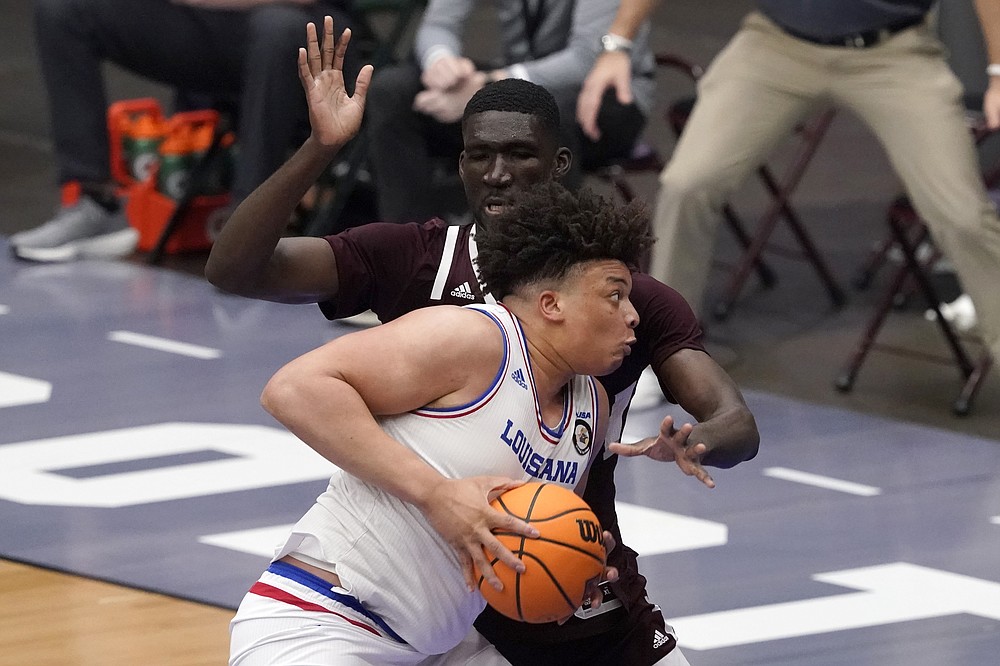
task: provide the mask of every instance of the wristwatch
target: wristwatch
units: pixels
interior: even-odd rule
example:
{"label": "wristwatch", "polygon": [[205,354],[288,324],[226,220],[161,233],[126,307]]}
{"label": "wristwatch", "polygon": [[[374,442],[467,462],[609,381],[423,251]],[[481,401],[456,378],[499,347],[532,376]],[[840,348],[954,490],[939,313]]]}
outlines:
{"label": "wristwatch", "polygon": [[627,38],[611,33],[601,36],[601,43],[604,52],[620,52],[631,53],[633,42]]}

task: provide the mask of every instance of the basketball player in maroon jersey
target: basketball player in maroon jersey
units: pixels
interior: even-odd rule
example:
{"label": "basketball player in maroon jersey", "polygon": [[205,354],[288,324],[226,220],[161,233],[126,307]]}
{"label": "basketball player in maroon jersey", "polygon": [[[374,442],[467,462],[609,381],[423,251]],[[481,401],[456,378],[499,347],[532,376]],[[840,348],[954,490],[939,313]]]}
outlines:
{"label": "basketball player in maroon jersey", "polygon": [[[309,105],[312,134],[286,164],[244,201],[225,225],[210,254],[205,276],[220,289],[245,296],[286,303],[317,302],[325,316],[336,320],[372,309],[384,323],[426,305],[493,302],[480,287],[474,266],[476,227],[489,225],[523,188],[565,176],[573,156],[559,144],[559,113],[553,98],[541,86],[510,79],[485,85],[468,103],[461,126],[465,148],[458,166],[474,222],[453,227],[436,218],[423,224],[368,224],[328,238],[282,237],[294,208],[348,140],[360,130],[370,69],[362,70],[352,98],[345,91],[341,65],[349,39],[342,39],[334,52],[332,21],[326,20],[322,49],[313,25],[307,27],[307,48],[300,51],[300,75]],[[714,488],[706,466],[727,468],[755,457],[759,440],[756,424],[736,384],[703,349],[700,326],[690,307],[677,292],[642,273],[634,272],[631,299],[640,317],[632,352],[619,369],[601,380],[614,404],[608,442],[620,440],[629,401],[642,370],[651,365],[668,397],[697,419],[695,423],[675,424],[669,415],[662,422],[659,435],[630,445],[612,444],[613,452],[675,462],[681,471]],[[615,510],[613,474],[618,456],[607,453],[593,463],[585,498],[619,545],[609,555],[609,565],[618,568],[619,580],[606,588],[604,602],[598,612],[582,611],[562,625],[527,625],[510,621],[487,608],[475,625],[512,664],[623,663],[633,665],[686,663],[674,648],[675,640],[658,607],[646,600],[645,579],[637,570],[637,554],[622,543]]]}

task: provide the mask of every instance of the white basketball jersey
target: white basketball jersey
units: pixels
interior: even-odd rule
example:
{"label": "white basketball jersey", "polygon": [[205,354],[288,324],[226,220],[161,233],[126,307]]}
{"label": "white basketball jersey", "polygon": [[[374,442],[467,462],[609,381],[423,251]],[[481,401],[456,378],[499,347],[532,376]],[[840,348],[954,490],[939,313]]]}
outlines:
{"label": "white basketball jersey", "polygon": [[[427,654],[441,654],[461,642],[486,603],[478,592],[467,592],[456,555],[416,508],[341,471],[333,476],[328,489],[298,523],[274,559],[296,552],[318,561],[332,564],[344,587],[369,610],[381,616],[394,631],[418,651]],[[378,419],[386,432],[410,448],[446,477],[455,478],[483,475],[503,475],[514,479],[552,482],[572,489],[580,482],[599,443],[593,441],[597,418],[597,386],[591,377],[575,376],[566,395],[562,419],[556,428],[548,428],[542,421],[523,333],[515,317],[503,305],[471,305],[495,322],[503,334],[505,351],[502,363],[491,385],[481,397],[465,405],[443,409],[419,409],[406,414]]]}

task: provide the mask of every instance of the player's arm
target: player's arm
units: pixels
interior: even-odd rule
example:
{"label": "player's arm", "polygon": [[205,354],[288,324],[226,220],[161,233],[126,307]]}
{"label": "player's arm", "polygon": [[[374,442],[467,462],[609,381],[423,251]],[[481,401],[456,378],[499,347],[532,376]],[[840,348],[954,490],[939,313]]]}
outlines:
{"label": "player's arm", "polygon": [[520,571],[524,565],[491,534],[493,529],[513,530],[531,537],[538,532],[519,520],[492,509],[488,503],[498,493],[521,484],[502,477],[479,477],[457,480],[445,478],[410,449],[389,436],[376,421],[375,416],[401,414],[425,406],[443,407],[469,403],[487,390],[502,360],[503,346],[500,331],[490,319],[474,311],[446,306],[417,310],[389,324],[343,336],[286,364],[266,385],[261,399],[265,409],[299,438],[339,468],[418,507],[456,551],[465,569],[467,584],[474,590],[473,562],[495,587],[500,584],[484,554],[483,549]]}
{"label": "player's arm", "polygon": [[[577,120],[587,136],[596,141],[600,138],[600,131],[597,125],[597,118],[606,89],[613,88],[620,103],[629,105],[632,101],[631,82],[631,54],[623,51],[601,53],[584,82],[577,100]],[[634,38],[642,24],[648,19],[659,0],[622,0],[608,33],[630,40]]]}
{"label": "player's arm", "polygon": [[683,349],[668,357],[656,371],[661,383],[668,387],[680,406],[697,419],[685,445],[703,444],[705,448],[701,458],[701,464],[722,468],[729,468],[754,457],[758,451],[759,435],[755,420],[735,382],[708,354],[697,350]]}
{"label": "player's arm", "polygon": [[366,94],[372,73],[370,65],[363,68],[357,79],[354,96],[347,96],[341,69],[351,32],[346,30],[334,50],[332,18],[326,16],[322,51],[312,22],[307,25],[307,47],[299,52],[299,74],[308,102],[312,133],[293,157],[244,200],[231,215],[213,245],[205,270],[207,279],[221,289],[239,295],[289,303],[316,302],[334,298],[338,290],[337,265],[329,246],[322,238],[282,238],[294,209],[346,142],[357,134],[363,114]]}
{"label": "player's arm", "polygon": [[670,415],[662,421],[659,434],[633,444],[612,443],[608,448],[613,452],[625,456],[645,455],[659,461],[674,461],[685,474],[695,477],[709,487],[716,485],[704,466],[728,468],[754,457],[758,451],[759,435],[754,418],[734,381],[709,355],[700,350],[682,349],[666,358],[655,370],[661,385],[666,387],[682,407],[696,419],[695,423],[676,424]]}
{"label": "player's arm", "polygon": [[[996,65],[1000,64],[1000,4],[994,0],[976,0],[975,5],[985,40],[989,63]],[[993,129],[1000,128],[1000,73],[994,74],[990,73],[989,85],[984,97],[983,110],[989,127]]]}

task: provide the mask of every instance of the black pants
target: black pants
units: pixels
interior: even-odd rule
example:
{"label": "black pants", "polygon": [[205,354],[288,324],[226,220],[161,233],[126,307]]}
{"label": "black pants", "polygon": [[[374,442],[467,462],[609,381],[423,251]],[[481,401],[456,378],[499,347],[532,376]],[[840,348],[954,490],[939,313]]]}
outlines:
{"label": "black pants", "polygon": [[[458,158],[462,149],[461,123],[444,124],[412,109],[413,99],[422,88],[419,69],[412,62],[380,69],[375,75],[368,93],[366,111],[366,128],[368,144],[368,160],[376,189],[379,219],[393,222],[418,221],[455,212],[447,209],[440,182],[442,172],[451,177],[452,185],[457,187]],[[564,92],[551,91],[559,104],[563,128],[563,143],[573,151],[573,167],[563,183],[572,189],[579,186],[586,171],[628,154],[644,126],[645,118],[635,105],[622,106],[611,92],[603,101],[598,122],[602,132],[601,140],[595,143],[586,138],[575,121],[576,90]]]}
{"label": "black pants", "polygon": [[[59,180],[104,183],[110,179],[106,114],[108,102],[101,64],[106,60],[144,77],[188,92],[237,98],[240,150],[234,173],[233,196],[239,201],[278,168],[301,138],[308,121],[304,95],[297,74],[297,49],[305,44],[305,23],[313,20],[322,31],[322,16],[333,15],[336,34],[352,24],[343,0],[320,1],[308,6],[277,3],[239,12],[198,9],[161,0],[36,0],[36,44],[48,97]],[[348,79],[352,81],[360,65],[348,63]]]}

